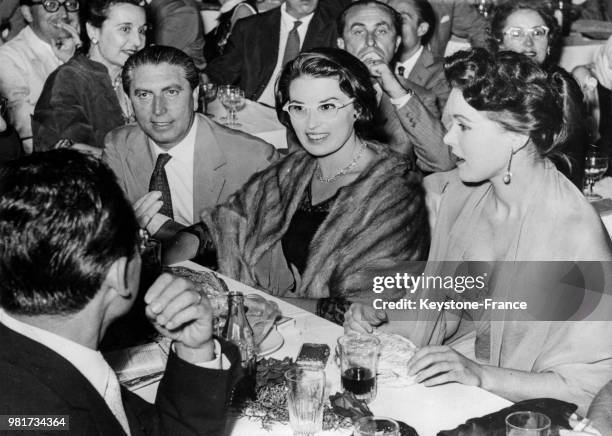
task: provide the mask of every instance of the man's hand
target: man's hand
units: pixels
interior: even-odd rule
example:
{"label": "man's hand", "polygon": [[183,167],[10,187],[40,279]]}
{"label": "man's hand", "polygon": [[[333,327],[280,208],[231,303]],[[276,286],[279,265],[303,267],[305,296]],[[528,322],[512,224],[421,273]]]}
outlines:
{"label": "man's hand", "polygon": [[388,65],[382,59],[371,56],[367,56],[362,61],[368,68],[372,77],[374,77],[380,85],[384,92],[391,98],[399,98],[405,96],[407,92],[396,78],[393,72]]}
{"label": "man's hand", "polygon": [[164,203],[161,200],[162,194],[160,191],[151,191],[133,203],[133,208],[140,227],[146,229],[153,236],[168,219],[168,217],[158,213]]}
{"label": "man's hand", "polygon": [[447,346],[427,346],[418,350],[408,363],[408,373],[412,376],[416,376],[417,383],[422,383],[426,386],[433,386],[450,382],[456,382],[467,385],[483,387],[483,367],[477,363],[467,358],[460,353]]}
{"label": "man's hand", "polygon": [[360,303],[353,303],[345,314],[344,328],[346,333],[354,332],[361,333],[373,333],[373,328],[387,321],[387,316],[384,310],[375,309],[371,306]]}
{"label": "man's hand", "polygon": [[56,25],[62,35],[52,40],[51,47],[55,55],[63,62],[67,62],[74,54],[77,48],[81,47],[81,41],[79,35],[79,31],[74,27],[69,24],[59,21]]}
{"label": "man's hand", "polygon": [[208,361],[214,359],[214,344],[212,338],[213,311],[207,298],[194,287],[193,282],[167,274],[162,274],[147,291],[144,300],[147,305],[145,311],[146,315],[161,334],[175,341],[176,351],[179,357],[193,363]]}

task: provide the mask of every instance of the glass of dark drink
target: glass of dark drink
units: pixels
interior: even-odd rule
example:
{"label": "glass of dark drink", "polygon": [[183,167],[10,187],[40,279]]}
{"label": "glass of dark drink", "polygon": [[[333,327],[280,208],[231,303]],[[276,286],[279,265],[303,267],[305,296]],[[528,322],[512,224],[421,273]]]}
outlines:
{"label": "glass of dark drink", "polygon": [[372,335],[350,334],[338,338],[338,347],[340,360],[341,380],[343,389],[354,394],[356,398],[366,402],[370,402],[376,397],[377,389],[376,379],[378,360],[380,348],[380,340]]}

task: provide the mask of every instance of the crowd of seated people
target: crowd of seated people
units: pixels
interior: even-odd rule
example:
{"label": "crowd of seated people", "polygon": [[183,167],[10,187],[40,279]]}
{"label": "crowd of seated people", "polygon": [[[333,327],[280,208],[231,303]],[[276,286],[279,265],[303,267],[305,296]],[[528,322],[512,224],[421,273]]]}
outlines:
{"label": "crowd of seated people", "polygon": [[[96,425],[77,413],[79,407],[103,410],[101,434],[119,434],[138,427],[146,434],[163,434],[163,428],[181,429],[171,434],[191,434],[195,426],[214,435],[223,431],[226,399],[240,371],[235,348],[212,337],[211,305],[185,281],[163,274],[144,295],[146,315],[159,332],[175,341],[155,407],[120,389],[112,371],[96,351],[110,323],[128,313],[136,297],[140,267],[138,228],[160,241],[166,265],[190,259],[341,325],[348,331],[370,332],[375,328],[404,335],[421,347],[408,366],[418,382],[428,386],[451,382],[478,386],[513,401],[548,396],[577,404],[583,416],[599,390],[589,413],[602,433],[612,425],[607,413],[612,375],[612,349],[606,335],[612,327],[612,304],[604,297],[597,308],[607,322],[493,321],[482,311],[374,311],[371,277],[424,264],[424,275],[449,275],[445,261],[490,261],[495,278],[487,292],[494,297],[529,291],[540,297],[551,291],[516,278],[546,274],[534,261],[612,261],[612,242],[597,213],[581,194],[584,158],[589,139],[580,69],[573,76],[557,65],[561,46],[559,27],[548,9],[533,2],[510,0],[499,5],[488,21],[464,0],[289,0],[261,14],[251,1],[222,0],[218,27],[206,36],[196,0],[19,0],[24,26],[0,46],[0,100],[6,96],[8,110],[0,118],[0,342],[0,366],[12,381],[0,391],[0,413],[26,413],[43,403],[53,412],[67,411],[66,398],[77,392],[83,397],[73,421],[86,434]],[[209,81],[240,86],[252,103],[271,107],[289,135],[289,151],[281,154],[273,145],[197,112],[201,85]],[[468,39],[474,48],[443,58],[451,34]],[[43,388],[46,379],[30,368],[65,374]],[[381,296],[390,301],[405,296],[398,288]],[[441,302],[458,295],[450,291],[433,298]],[[603,82],[612,72],[599,65]],[[194,410],[202,401],[215,407]]]}

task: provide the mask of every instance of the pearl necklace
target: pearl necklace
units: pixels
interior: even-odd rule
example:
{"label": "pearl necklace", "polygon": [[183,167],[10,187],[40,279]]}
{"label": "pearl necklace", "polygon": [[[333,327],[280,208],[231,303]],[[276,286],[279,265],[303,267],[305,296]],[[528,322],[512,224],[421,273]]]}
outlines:
{"label": "pearl necklace", "polygon": [[317,171],[317,178],[320,182],[325,183],[331,183],[337,180],[341,176],[342,176],[351,170],[358,162],[363,154],[365,150],[366,145],[363,141],[357,153],[351,162],[346,166],[338,171],[337,173],[330,177],[323,177],[322,172],[320,166],[318,166]]}

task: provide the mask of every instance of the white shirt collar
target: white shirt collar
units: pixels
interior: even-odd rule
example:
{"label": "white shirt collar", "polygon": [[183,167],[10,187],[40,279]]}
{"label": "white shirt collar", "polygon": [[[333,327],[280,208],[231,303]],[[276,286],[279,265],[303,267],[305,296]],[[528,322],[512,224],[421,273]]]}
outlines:
{"label": "white shirt collar", "polygon": [[286,2],[283,2],[280,8],[281,14],[281,18],[284,23],[290,31],[292,29],[295,21],[299,21],[302,23],[299,28],[307,28],[314,15],[314,11],[310,14],[303,17],[299,19],[295,18],[289,14],[286,10]]}
{"label": "white shirt collar", "polygon": [[398,62],[396,66],[396,73],[399,66],[404,66],[404,72],[403,77],[408,78],[423,51],[423,46],[421,45],[417,51],[408,59],[402,62]]}
{"label": "white shirt collar", "polygon": [[157,145],[151,138],[150,140],[151,148],[156,158],[163,153],[167,153],[174,159],[184,164],[194,165],[193,164],[195,149],[195,143],[198,121],[198,117],[194,113],[194,117],[192,125],[187,135],[177,144],[169,150],[165,150]]}
{"label": "white shirt collar", "polygon": [[39,53],[39,57],[46,57],[50,55],[55,59],[61,64],[63,63],[55,54],[50,44],[39,37],[28,24],[21,32],[28,45],[35,53]]}
{"label": "white shirt collar", "polygon": [[106,389],[110,367],[99,351],[84,346],[48,331],[17,320],[0,308],[0,322],[10,329],[24,336],[45,346],[58,354],[70,362],[91,384],[98,393],[103,397]]}
{"label": "white shirt collar", "polygon": [[246,0],[229,0],[220,6],[219,12],[222,14],[229,11],[239,4],[245,1]]}

